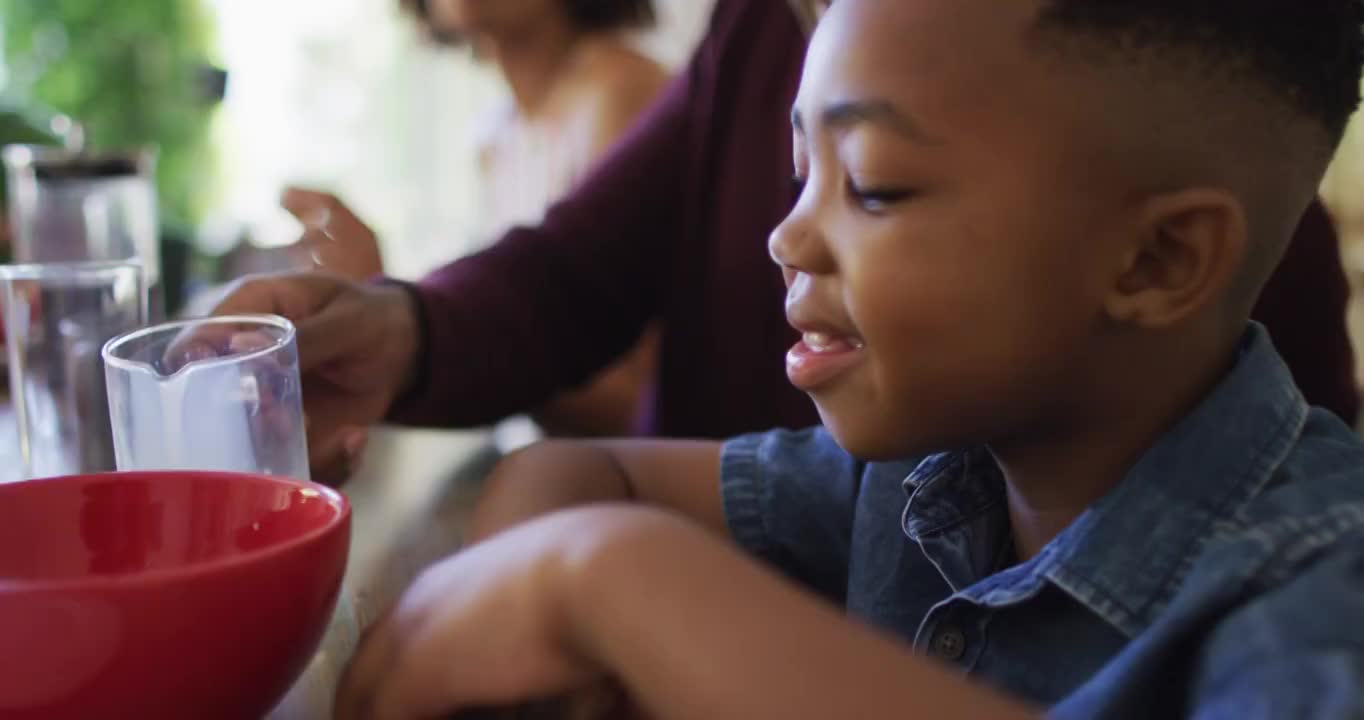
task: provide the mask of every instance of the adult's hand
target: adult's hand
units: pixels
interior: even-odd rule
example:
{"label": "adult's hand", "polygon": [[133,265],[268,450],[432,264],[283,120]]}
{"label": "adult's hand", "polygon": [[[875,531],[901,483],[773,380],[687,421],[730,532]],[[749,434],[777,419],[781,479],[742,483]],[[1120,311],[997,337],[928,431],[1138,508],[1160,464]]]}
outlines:
{"label": "adult's hand", "polygon": [[366,280],[383,273],[383,263],[376,235],[359,217],[333,194],[299,188],[288,188],[282,195],[280,204],[305,226],[305,231],[297,246],[311,264],[320,269],[354,280]]}
{"label": "adult's hand", "polygon": [[239,281],[213,311],[214,315],[261,313],[281,315],[296,325],[312,473],[315,481],[340,483],[352,472],[366,441],[368,427],[381,419],[398,396],[412,383],[417,365],[420,329],[413,297],[400,286],[360,284],[328,273],[310,272],[294,274],[252,277]]}

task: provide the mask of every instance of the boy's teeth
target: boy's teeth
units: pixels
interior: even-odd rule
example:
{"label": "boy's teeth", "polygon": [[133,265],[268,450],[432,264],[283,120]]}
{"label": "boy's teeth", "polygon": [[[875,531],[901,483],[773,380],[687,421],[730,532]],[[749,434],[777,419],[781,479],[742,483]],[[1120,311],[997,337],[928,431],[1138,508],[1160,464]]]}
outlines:
{"label": "boy's teeth", "polygon": [[804,343],[813,350],[827,349],[833,342],[833,338],[829,334],[818,332],[805,332],[803,338]]}
{"label": "boy's teeth", "polygon": [[801,333],[801,341],[805,343],[806,348],[818,353],[827,352],[844,352],[844,350],[861,350],[866,344],[857,338],[840,337],[826,333]]}
{"label": "boy's teeth", "polygon": [[861,349],[863,345],[862,341],[821,332],[804,332],[802,338],[803,342],[811,351],[818,352],[844,351],[850,349]]}

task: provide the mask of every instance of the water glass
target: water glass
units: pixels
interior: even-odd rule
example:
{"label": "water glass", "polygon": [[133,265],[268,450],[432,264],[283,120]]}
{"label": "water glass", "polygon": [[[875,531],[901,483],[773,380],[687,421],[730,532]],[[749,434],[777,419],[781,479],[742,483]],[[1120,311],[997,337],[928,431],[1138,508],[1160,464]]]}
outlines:
{"label": "water glass", "polygon": [[123,335],[110,341],[103,350],[117,468],[121,470],[208,470],[253,473],[310,479],[295,331],[290,321],[272,315],[218,317],[164,324]]}
{"label": "water glass", "polygon": [[18,477],[10,475],[9,480],[114,470],[115,465],[108,414],[104,372],[101,366],[101,348],[109,338],[146,324],[148,303],[142,265],[134,262],[85,262],[0,266],[0,307],[3,311],[12,406],[16,418],[20,463]]}

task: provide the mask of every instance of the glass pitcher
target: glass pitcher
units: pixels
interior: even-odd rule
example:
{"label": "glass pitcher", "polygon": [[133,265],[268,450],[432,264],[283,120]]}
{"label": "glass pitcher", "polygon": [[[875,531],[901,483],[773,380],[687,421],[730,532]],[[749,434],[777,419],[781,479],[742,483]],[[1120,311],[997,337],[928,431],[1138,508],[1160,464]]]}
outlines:
{"label": "glass pitcher", "polygon": [[149,150],[94,152],[30,145],[10,145],[3,150],[8,186],[8,215],[13,235],[14,262],[26,264],[91,261],[138,261],[143,265],[150,303],[150,317],[160,319],[163,307],[158,227],[158,211],[154,181],[156,156]]}
{"label": "glass pitcher", "polygon": [[308,480],[309,470],[300,378],[294,325],[278,316],[223,316],[161,325],[125,334],[108,342],[103,351],[116,462],[118,470],[207,470],[275,475]]}

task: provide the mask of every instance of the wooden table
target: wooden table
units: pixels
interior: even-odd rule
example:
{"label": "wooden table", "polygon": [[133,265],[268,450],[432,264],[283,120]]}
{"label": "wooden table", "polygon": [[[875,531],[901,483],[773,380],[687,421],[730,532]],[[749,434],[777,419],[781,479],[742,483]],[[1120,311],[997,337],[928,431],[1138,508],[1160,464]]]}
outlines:
{"label": "wooden table", "polygon": [[359,472],[343,489],[352,502],[352,544],[343,592],[329,630],[305,674],[267,720],[312,720],[332,717],[332,700],[339,676],[353,652],[360,632],[385,612],[423,568],[458,548],[480,486],[497,455],[486,435],[428,431],[382,429],[375,432]]}

